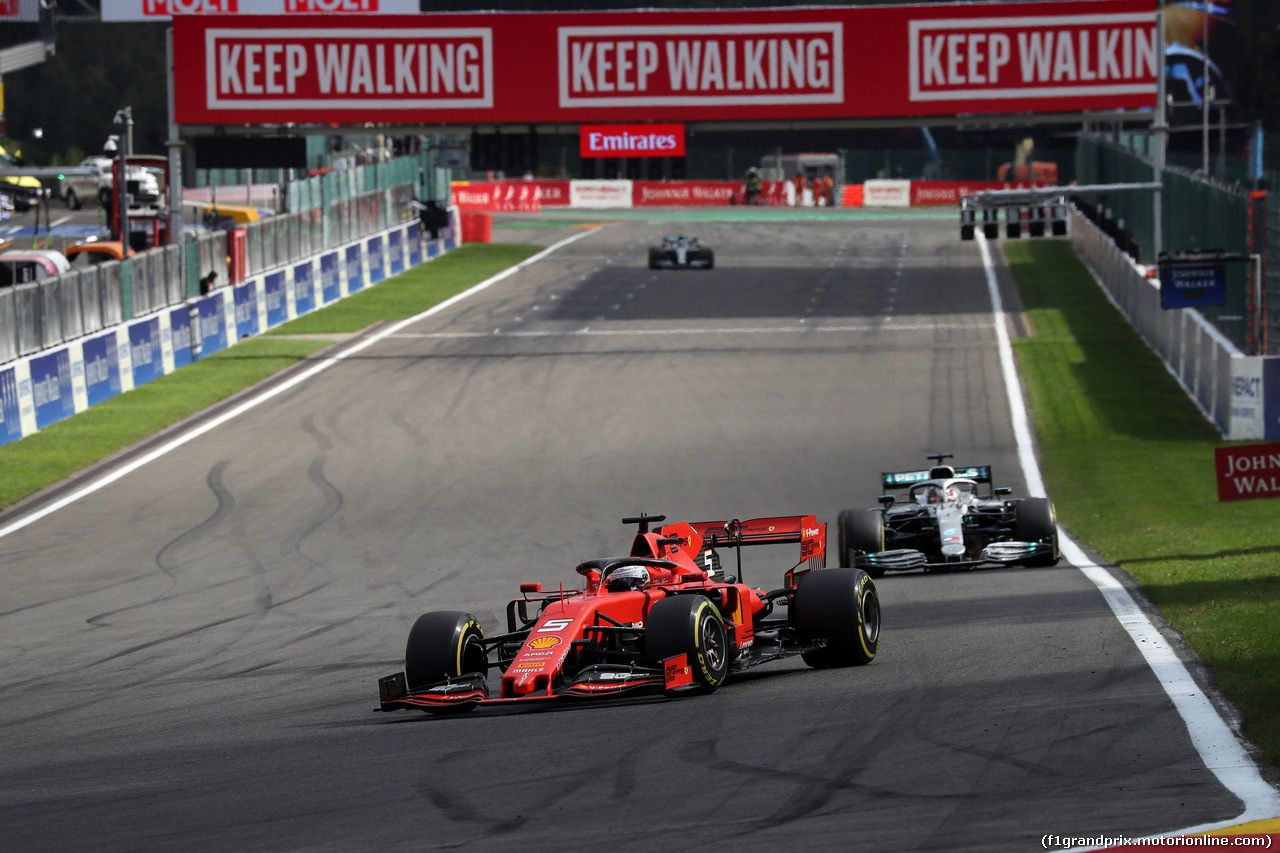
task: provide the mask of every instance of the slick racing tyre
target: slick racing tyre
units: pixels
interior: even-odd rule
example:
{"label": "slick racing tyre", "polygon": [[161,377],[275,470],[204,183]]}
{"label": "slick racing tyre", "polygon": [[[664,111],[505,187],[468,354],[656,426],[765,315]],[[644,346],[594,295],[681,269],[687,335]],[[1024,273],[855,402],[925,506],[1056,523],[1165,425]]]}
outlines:
{"label": "slick racing tyre", "polygon": [[658,269],[663,258],[663,254],[662,250],[654,248],[650,248],[648,254],[648,265],[649,269]]}
{"label": "slick racing tyre", "polygon": [[881,626],[879,601],[874,581],[865,571],[853,568],[833,568],[808,572],[802,578],[790,606],[790,618],[802,642],[827,641],[824,647],[802,653],[802,657],[811,667],[822,668],[868,664],[877,654]]}
{"label": "slick racing tyre", "polygon": [[645,655],[649,665],[661,667],[665,659],[685,654],[692,672],[694,688],[699,692],[710,693],[724,682],[729,666],[729,652],[727,635],[722,615],[709,599],[700,595],[683,595],[657,601],[649,611],[645,628]]}
{"label": "slick racing tyre", "polygon": [[1022,561],[1025,567],[1046,567],[1056,565],[1060,557],[1055,513],[1051,501],[1046,498],[1026,498],[1015,504],[1015,534],[1017,541],[1052,544],[1052,551]]}
{"label": "slick racing tyre", "polygon": [[406,680],[410,690],[424,688],[467,673],[486,673],[488,664],[483,644],[483,632],[476,618],[468,613],[449,611],[425,613],[418,618],[410,632],[406,648]]}
{"label": "slick racing tyre", "polygon": [[[884,539],[885,533],[883,516],[879,510],[870,509],[866,510],[842,510],[837,517],[838,549],[839,566],[844,567],[851,567],[859,564],[858,555],[884,551]],[[884,569],[868,565],[863,566],[868,574],[875,578],[883,577]]]}
{"label": "slick racing tyre", "polygon": [[714,250],[710,249],[701,249],[690,253],[690,261],[695,261],[702,262],[705,269],[710,269],[714,268]]}

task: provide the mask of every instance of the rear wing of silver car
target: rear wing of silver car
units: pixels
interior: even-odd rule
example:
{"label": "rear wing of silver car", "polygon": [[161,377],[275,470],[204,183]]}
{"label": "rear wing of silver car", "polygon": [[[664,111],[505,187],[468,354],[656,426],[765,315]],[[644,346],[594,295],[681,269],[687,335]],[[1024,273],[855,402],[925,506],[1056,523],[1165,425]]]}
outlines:
{"label": "rear wing of silver car", "polygon": [[[903,489],[919,483],[934,479],[931,468],[913,471],[897,472],[882,472],[882,489]],[[993,483],[991,467],[987,465],[954,468],[954,478],[970,479],[976,482],[989,484]]]}

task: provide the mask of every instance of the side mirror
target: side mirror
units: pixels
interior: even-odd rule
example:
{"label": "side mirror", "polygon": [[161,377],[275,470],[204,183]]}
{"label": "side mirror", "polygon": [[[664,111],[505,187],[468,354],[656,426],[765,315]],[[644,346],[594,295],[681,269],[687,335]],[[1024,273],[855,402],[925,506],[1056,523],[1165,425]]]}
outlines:
{"label": "side mirror", "polygon": [[878,501],[883,507],[888,507],[894,504],[896,500],[895,496],[891,494],[878,496]]}
{"label": "side mirror", "polygon": [[541,593],[542,591],[541,582],[535,582],[531,583],[528,582],[520,584],[520,591],[522,594]]}
{"label": "side mirror", "polygon": [[998,487],[994,489],[994,495],[1002,497],[1007,496],[1012,493],[1012,487]]}

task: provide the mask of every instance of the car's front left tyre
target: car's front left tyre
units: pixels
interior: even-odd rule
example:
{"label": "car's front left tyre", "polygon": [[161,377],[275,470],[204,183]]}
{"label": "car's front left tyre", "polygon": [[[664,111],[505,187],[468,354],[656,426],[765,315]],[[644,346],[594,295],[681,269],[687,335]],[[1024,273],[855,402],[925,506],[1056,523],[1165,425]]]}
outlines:
{"label": "car's front left tyre", "polygon": [[727,633],[722,615],[709,599],[700,595],[684,595],[664,599],[655,603],[647,615],[645,629],[645,656],[650,665],[661,667],[667,659],[684,654],[690,668],[695,689],[701,692],[713,692],[723,683],[728,672],[730,658]]}
{"label": "car's front left tyre", "polygon": [[423,614],[419,617],[410,632],[406,647],[405,664],[406,681],[410,690],[422,689],[465,674],[487,672],[488,665],[483,643],[484,633],[478,621],[472,614],[453,611],[440,611]]}
{"label": "car's front left tyre", "polygon": [[1033,568],[1054,566],[1059,562],[1060,554],[1055,512],[1051,501],[1046,498],[1026,498],[1015,504],[1015,535],[1018,541],[1039,543],[1052,548],[1044,553],[1022,561],[1024,566]]}

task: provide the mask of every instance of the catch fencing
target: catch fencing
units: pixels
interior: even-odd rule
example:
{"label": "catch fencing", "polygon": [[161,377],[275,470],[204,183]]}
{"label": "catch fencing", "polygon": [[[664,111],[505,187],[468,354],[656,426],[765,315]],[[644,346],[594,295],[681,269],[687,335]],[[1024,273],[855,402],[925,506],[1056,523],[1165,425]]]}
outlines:
{"label": "catch fencing", "polygon": [[[228,231],[204,233],[184,243],[147,250],[122,261],[111,261],[23,285],[0,289],[0,365],[201,295],[209,282],[215,287],[234,283],[228,272]],[[377,164],[288,184],[292,212],[245,224],[245,268],[235,278],[252,276],[281,267],[415,218],[409,203],[414,198],[416,166],[412,161],[395,170],[388,164]]]}

